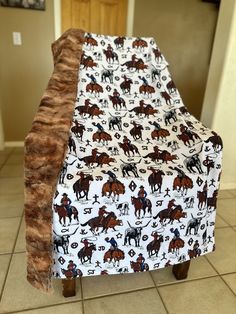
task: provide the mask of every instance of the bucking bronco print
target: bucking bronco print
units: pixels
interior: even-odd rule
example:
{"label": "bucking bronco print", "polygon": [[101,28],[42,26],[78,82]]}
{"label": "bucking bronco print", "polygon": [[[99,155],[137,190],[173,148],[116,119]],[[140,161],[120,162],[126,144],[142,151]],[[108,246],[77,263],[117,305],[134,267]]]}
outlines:
{"label": "bucking bronco print", "polygon": [[171,77],[168,64],[153,38],[115,37],[86,33],[80,65],[77,95],[66,157],[59,177],[53,204],[54,274],[55,278],[66,278],[107,274],[119,274],[123,272],[141,272],[170,266],[213,251],[215,247],[214,235],[216,203],[221,171],[222,141],[218,135],[204,126],[188,112]]}

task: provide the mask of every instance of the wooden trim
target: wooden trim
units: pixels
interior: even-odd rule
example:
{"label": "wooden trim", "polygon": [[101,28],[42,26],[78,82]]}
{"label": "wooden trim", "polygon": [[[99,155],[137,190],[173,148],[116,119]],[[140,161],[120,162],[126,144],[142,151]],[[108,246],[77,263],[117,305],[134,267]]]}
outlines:
{"label": "wooden trim", "polygon": [[134,20],[135,4],[135,0],[128,0],[127,16],[126,25],[126,32],[127,36],[133,36],[133,28]]}
{"label": "wooden trim", "polygon": [[61,31],[61,0],[54,0],[54,32],[55,40],[57,39],[61,36],[62,32]]}
{"label": "wooden trim", "polygon": [[[64,22],[67,20],[63,17],[65,16],[69,16],[71,17],[71,9],[72,11],[71,5],[71,1],[65,0],[61,0],[61,27],[62,33],[71,28],[72,26],[69,24]],[[69,19],[71,20],[71,18]]]}

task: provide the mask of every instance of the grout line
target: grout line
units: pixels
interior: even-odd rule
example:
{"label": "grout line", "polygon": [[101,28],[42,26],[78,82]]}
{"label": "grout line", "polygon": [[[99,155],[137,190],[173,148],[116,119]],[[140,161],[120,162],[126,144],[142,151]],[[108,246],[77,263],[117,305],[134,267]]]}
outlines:
{"label": "grout line", "polygon": [[65,305],[73,303],[78,303],[82,301],[80,300],[75,300],[73,301],[66,302],[62,303],[58,303],[49,305],[44,305],[40,307],[31,308],[19,310],[9,311],[11,312],[6,312],[6,314],[12,314],[28,312],[28,311],[44,309],[54,307]]}
{"label": "grout line", "polygon": [[6,158],[2,164],[1,163],[0,170],[4,167],[8,160],[12,152],[12,150],[7,154]]}
{"label": "grout line", "polygon": [[[48,305],[43,306],[34,308],[30,308],[26,309],[11,311],[12,312],[7,312],[7,314],[20,313],[26,311],[34,310],[57,306],[74,303],[78,303],[81,302],[82,304],[82,313],[85,314],[83,306],[82,298],[81,300],[77,300],[60,303]],[[121,293],[116,293],[109,295],[99,296],[86,299],[86,301],[108,297],[123,294],[132,293],[138,291],[149,290],[155,288],[153,287],[148,287],[146,288],[139,289],[132,291],[125,291]]]}
{"label": "grout line", "polygon": [[234,229],[235,227],[236,226],[232,225],[230,227],[235,233],[236,230]]}
{"label": "grout line", "polygon": [[169,312],[162,296],[161,295],[157,285],[153,277],[151,272],[150,271],[150,275],[153,282],[155,286],[156,290],[158,294],[165,309],[167,313],[168,314],[169,314]]}
{"label": "grout line", "polygon": [[220,274],[220,276],[231,275],[232,275],[236,274],[236,271],[232,271],[234,272],[228,272]]}
{"label": "grout line", "polygon": [[209,261],[207,257],[206,257],[211,266],[212,266],[217,273],[221,279],[231,291],[235,296],[236,294],[228,284],[223,278],[224,275],[232,274],[236,273],[236,272],[232,272],[228,273],[220,274],[214,266],[210,261],[210,259]]}
{"label": "grout line", "polygon": [[22,214],[21,214],[17,216],[5,217],[0,217],[0,220],[6,219],[17,218],[21,218],[22,216]]}
{"label": "grout line", "polygon": [[218,227],[215,229],[220,229],[224,228],[229,227],[235,231],[233,228],[234,228],[234,225],[229,224],[221,215],[217,213],[217,215],[228,225],[223,227]]}
{"label": "grout line", "polygon": [[213,264],[208,258],[206,255],[205,257],[209,263],[219,276],[221,275],[214,265]]}
{"label": "grout line", "polygon": [[[221,277],[221,275],[214,275],[206,277],[201,278],[197,278],[189,280],[182,280],[177,283],[173,282],[174,283],[169,283],[158,286],[157,285],[154,280],[152,275],[150,271],[150,275],[155,286],[138,289],[133,290],[114,293],[106,295],[91,297],[84,299],[82,287],[82,281],[80,277],[80,283],[79,285],[81,289],[81,300],[77,300],[60,303],[42,306],[41,307],[18,310],[10,312],[8,312],[8,314],[19,313],[27,311],[40,309],[68,304],[81,302],[82,304],[82,313],[85,314],[84,305],[84,301],[88,301],[91,300],[104,298],[119,295],[132,293],[138,291],[149,290],[155,288],[156,288],[158,295],[159,295],[167,314],[169,314],[164,301],[158,289],[163,287],[168,286],[175,284],[179,284],[202,280],[210,278],[219,277]],[[235,274],[236,272],[231,272],[233,273],[228,273],[222,275],[231,274]],[[229,287],[227,283],[225,283],[230,289],[234,294],[235,294],[230,287]],[[224,281],[223,277],[221,279]]]}
{"label": "grout line", "polygon": [[226,226],[215,227],[215,229],[223,229],[232,227],[228,225]]}
{"label": "grout line", "polygon": [[12,249],[12,252],[9,254],[11,254],[9,262],[6,273],[5,272],[5,277],[3,282],[1,291],[0,292],[0,303],[3,295],[3,294],[5,286],[9,272],[11,263],[12,262],[13,254],[14,251],[16,246],[17,241],[19,234],[20,229],[23,218],[23,215],[20,220],[18,228],[15,239]]}
{"label": "grout line", "polygon": [[25,253],[27,251],[24,251],[20,252],[12,252],[0,253],[0,256],[8,255],[15,254]]}
{"label": "grout line", "polygon": [[231,225],[222,217],[220,213],[217,212],[217,215],[229,226]]}
{"label": "grout line", "polygon": [[211,275],[209,276],[196,278],[190,279],[177,280],[169,283],[168,282],[163,284],[157,285],[158,288],[160,288],[168,286],[176,285],[186,283],[197,281],[201,280],[208,279],[220,276],[219,274],[214,274],[216,275]]}
{"label": "grout line", "polygon": [[154,288],[156,288],[152,286],[150,287],[140,288],[132,290],[126,291],[122,291],[109,294],[96,296],[92,297],[85,298],[84,301],[87,301],[97,299],[109,297],[118,295],[129,294],[135,292],[146,290],[149,290]]}
{"label": "grout line", "polygon": [[14,254],[12,255],[19,254],[26,253],[26,251],[20,251],[16,252],[12,252],[4,253],[0,253],[0,256]]}
{"label": "grout line", "polygon": [[225,279],[224,280],[223,276],[220,275],[221,280],[222,280],[231,291],[234,295],[235,296],[236,296],[236,292],[234,292],[234,291],[229,285]]}
{"label": "grout line", "polygon": [[227,197],[223,197],[217,198],[217,201],[220,201],[230,199],[236,198],[236,195],[232,194],[232,195]]}
{"label": "grout line", "polygon": [[22,251],[13,252],[13,254],[19,254],[26,253],[26,250]]}

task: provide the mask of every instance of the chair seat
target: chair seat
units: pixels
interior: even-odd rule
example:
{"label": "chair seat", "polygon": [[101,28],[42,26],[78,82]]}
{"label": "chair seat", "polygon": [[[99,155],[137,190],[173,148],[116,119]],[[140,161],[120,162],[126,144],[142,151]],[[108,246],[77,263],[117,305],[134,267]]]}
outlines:
{"label": "chair seat", "polygon": [[222,142],[218,135],[204,126],[188,112],[171,77],[168,64],[153,38],[116,37],[86,33],[79,74],[77,97],[67,151],[58,182],[53,205],[54,259],[54,277],[61,278],[145,271],[173,265],[210,252],[214,250],[214,229],[217,193],[220,179]]}

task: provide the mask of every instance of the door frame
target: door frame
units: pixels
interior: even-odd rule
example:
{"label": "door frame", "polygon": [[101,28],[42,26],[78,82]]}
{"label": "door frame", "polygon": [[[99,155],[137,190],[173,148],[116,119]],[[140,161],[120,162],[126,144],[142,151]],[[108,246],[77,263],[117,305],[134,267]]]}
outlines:
{"label": "door frame", "polygon": [[[61,35],[61,0],[54,0],[54,32],[55,40],[59,38]],[[135,4],[135,0],[128,0],[127,17],[126,35],[128,36],[132,36],[133,32],[133,24],[134,16]]]}

